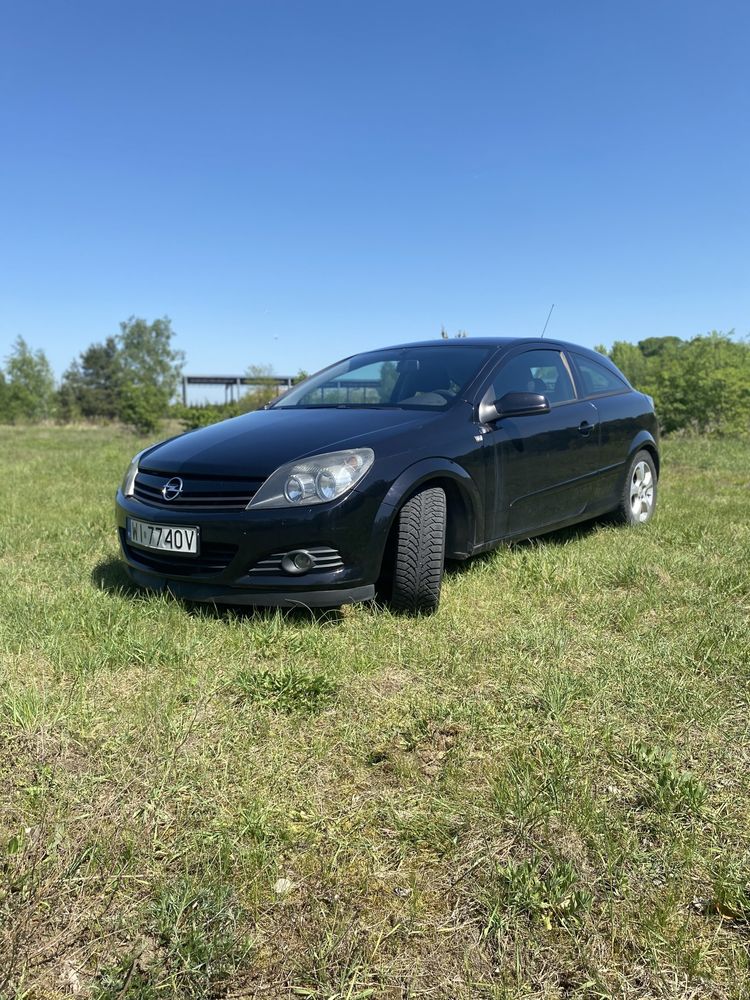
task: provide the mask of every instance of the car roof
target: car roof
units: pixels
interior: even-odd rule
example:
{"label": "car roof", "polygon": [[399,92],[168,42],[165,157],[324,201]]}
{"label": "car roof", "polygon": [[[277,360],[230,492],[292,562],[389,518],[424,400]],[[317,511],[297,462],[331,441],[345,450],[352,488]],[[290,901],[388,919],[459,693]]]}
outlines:
{"label": "car roof", "polygon": [[545,347],[549,346],[559,349],[569,350],[587,354],[597,358],[604,357],[592,349],[569,342],[553,339],[543,339],[539,336],[531,337],[469,336],[423,340],[392,345],[382,350],[390,350],[403,348],[440,347],[452,348],[466,345],[487,347],[496,349],[504,347],[509,348],[517,346],[530,345]]}
{"label": "car roof", "polygon": [[468,345],[472,346],[495,347],[508,346],[523,343],[526,338],[512,337],[485,337],[473,336],[469,337],[439,338],[415,341],[391,345],[388,349],[430,347],[442,346],[449,347],[456,347]]}

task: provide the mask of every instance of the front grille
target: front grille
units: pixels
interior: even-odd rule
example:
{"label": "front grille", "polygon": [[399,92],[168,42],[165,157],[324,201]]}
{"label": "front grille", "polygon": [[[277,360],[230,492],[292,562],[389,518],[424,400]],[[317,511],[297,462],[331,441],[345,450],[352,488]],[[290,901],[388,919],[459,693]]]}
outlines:
{"label": "front grille", "polygon": [[[289,551],[297,551],[301,549],[310,554],[313,560],[313,566],[308,572],[324,570],[330,571],[343,568],[344,564],[342,557],[336,549],[321,546],[315,547],[300,547]],[[258,561],[249,571],[248,576],[284,573],[281,564],[286,552],[276,552]]]}
{"label": "front grille", "polygon": [[[168,508],[189,511],[221,511],[244,510],[264,480],[247,477],[217,477],[194,475],[186,473],[174,474],[139,470],[135,478],[134,497],[143,503],[160,508]],[[178,478],[182,481],[183,487],[179,495],[171,500],[166,500],[162,494],[163,486],[173,478]]]}
{"label": "front grille", "polygon": [[169,576],[212,576],[222,572],[229,566],[237,551],[238,546],[219,543],[200,542],[200,555],[188,555],[180,556],[173,553],[142,549],[128,544],[124,530],[120,528],[120,536],[122,547],[128,559],[144,567]]}

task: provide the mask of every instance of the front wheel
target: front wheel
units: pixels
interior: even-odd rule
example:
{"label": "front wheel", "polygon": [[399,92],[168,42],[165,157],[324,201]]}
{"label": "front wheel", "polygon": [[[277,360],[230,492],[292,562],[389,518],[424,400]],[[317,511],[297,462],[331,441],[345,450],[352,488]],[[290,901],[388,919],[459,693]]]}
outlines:
{"label": "front wheel", "polygon": [[405,503],[398,516],[396,531],[391,606],[396,610],[412,613],[432,613],[438,608],[444,566],[446,526],[446,496],[444,491],[436,486],[422,490]]}
{"label": "front wheel", "polygon": [[650,452],[641,449],[631,460],[616,513],[621,522],[633,525],[645,523],[651,519],[655,509],[657,497],[657,475],[655,461]]}

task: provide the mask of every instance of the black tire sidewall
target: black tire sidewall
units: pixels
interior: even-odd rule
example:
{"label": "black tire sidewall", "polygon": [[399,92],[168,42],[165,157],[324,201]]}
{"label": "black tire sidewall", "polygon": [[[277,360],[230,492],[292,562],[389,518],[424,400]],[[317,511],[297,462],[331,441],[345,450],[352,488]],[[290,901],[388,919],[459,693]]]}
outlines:
{"label": "black tire sidewall", "polygon": [[445,492],[441,487],[428,487],[411,496],[400,510],[396,524],[391,604],[394,609],[406,613],[429,613],[435,611],[439,603],[444,566],[447,507]]}

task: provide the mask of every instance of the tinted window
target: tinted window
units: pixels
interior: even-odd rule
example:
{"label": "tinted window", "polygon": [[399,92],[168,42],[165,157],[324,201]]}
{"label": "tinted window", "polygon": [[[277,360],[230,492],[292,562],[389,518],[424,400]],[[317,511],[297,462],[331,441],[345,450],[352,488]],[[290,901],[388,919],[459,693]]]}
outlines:
{"label": "tinted window", "polygon": [[585,394],[589,395],[624,390],[628,387],[623,380],[613,372],[604,366],[589,358],[575,354],[575,360]]}
{"label": "tinted window", "polygon": [[560,353],[556,351],[543,349],[529,351],[516,356],[503,364],[494,377],[492,387],[493,399],[499,399],[508,392],[532,392],[545,395],[551,403],[565,402],[575,398],[575,393],[571,379]]}
{"label": "tinted window", "polygon": [[276,405],[280,407],[407,407],[443,409],[459,396],[489,357],[490,348],[467,345],[459,346],[398,348],[355,356],[313,376],[290,391]]}

